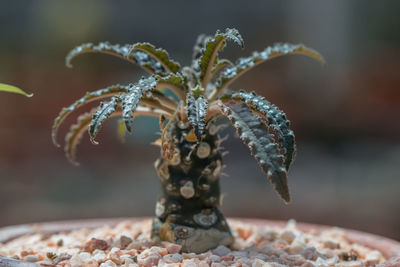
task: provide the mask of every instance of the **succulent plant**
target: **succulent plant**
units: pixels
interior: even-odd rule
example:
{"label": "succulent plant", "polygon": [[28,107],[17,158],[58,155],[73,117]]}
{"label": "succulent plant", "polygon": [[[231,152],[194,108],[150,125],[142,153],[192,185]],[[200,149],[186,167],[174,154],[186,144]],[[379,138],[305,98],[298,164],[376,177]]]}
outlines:
{"label": "succulent plant", "polygon": [[32,97],[33,95],[34,94],[29,94],[18,88],[14,86],[6,84],[0,83],[0,92],[6,92],[19,94],[23,95],[27,97]]}
{"label": "succulent plant", "polygon": [[[155,166],[161,182],[161,191],[155,209],[156,216],[153,221],[152,239],[156,241],[164,240],[181,244],[184,252],[202,252],[220,245],[230,245],[233,240],[228,224],[219,209],[221,200],[219,177],[224,166],[222,160],[223,153],[220,145],[223,140],[217,132],[225,125],[217,123],[218,118],[225,116],[232,123],[241,139],[248,147],[277,192],[285,202],[290,202],[290,197],[287,182],[287,173],[295,153],[295,139],[284,112],[254,92],[239,91],[227,92],[228,86],[240,76],[257,65],[275,57],[291,54],[300,54],[312,57],[324,64],[324,59],[315,51],[301,44],[280,43],[266,48],[260,52],[253,52],[251,56],[238,59],[235,64],[218,56],[228,41],[233,41],[243,48],[244,44],[242,37],[236,29],[227,29],[223,31],[217,31],[214,36],[200,35],[196,42],[191,66],[182,67],[169,56],[167,52],[148,43],[139,43],[132,45],[113,45],[107,42],[96,44],[84,44],[73,49],[66,58],[66,65],[71,67],[71,60],[77,55],[94,52],[110,54],[137,64],[151,74],[142,78],[136,83],[125,85],[116,85],[88,93],[68,107],[62,109],[53,126],[52,136],[54,143],[58,145],[56,138],[59,126],[70,113],[85,104],[94,101],[107,99],[96,109],[81,115],[66,136],[65,153],[74,164],[76,146],[84,132],[88,130],[91,142],[97,145],[96,136],[106,118],[120,116],[119,128],[121,133],[131,132],[134,116],[151,116],[160,118],[161,138],[155,142],[161,149],[161,157],[156,161]],[[174,97],[167,97],[166,88],[174,93]]]}

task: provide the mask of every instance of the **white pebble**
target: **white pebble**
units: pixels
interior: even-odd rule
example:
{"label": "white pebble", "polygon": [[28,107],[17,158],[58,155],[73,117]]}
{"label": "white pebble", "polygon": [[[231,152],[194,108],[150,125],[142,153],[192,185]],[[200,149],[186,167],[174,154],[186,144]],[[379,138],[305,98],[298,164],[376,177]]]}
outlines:
{"label": "white pebble", "polygon": [[24,260],[28,262],[37,262],[39,259],[37,255],[28,255],[24,257]]}
{"label": "white pebble", "polygon": [[304,250],[306,248],[306,244],[303,242],[297,239],[295,239],[291,244],[289,248],[289,252],[293,254],[297,254]]}
{"label": "white pebble", "polygon": [[76,254],[72,256],[70,260],[70,264],[73,266],[80,266],[84,265],[84,263],[79,256],[79,254]]}
{"label": "white pebble", "polygon": [[190,259],[187,259],[183,260],[183,262],[181,266],[184,267],[197,267],[197,265],[195,261],[196,260]]}
{"label": "white pebble", "polygon": [[336,267],[364,267],[364,264],[360,261],[349,261],[347,262],[342,262],[337,264]]}
{"label": "white pebble", "polygon": [[79,254],[79,258],[82,260],[80,261],[87,262],[91,260],[91,256],[90,253],[86,252],[82,252],[80,253]]}
{"label": "white pebble", "polygon": [[94,253],[93,259],[98,262],[104,261],[106,258],[106,256],[104,252],[102,251],[99,252],[95,254]]}
{"label": "white pebble", "polygon": [[110,254],[113,254],[121,250],[117,247],[113,247],[110,252]]}
{"label": "white pebble", "polygon": [[117,267],[117,266],[113,261],[109,260],[107,260],[107,261],[99,265],[101,266],[98,267]]}

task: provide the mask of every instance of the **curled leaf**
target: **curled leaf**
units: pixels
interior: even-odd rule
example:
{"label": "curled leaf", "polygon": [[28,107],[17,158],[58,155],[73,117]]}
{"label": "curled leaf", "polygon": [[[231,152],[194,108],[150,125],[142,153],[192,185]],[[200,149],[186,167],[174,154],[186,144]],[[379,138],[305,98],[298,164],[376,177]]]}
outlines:
{"label": "curled leaf", "polygon": [[86,53],[103,53],[108,54],[119,57],[125,59],[130,62],[137,64],[147,71],[153,74],[158,74],[162,75],[166,74],[165,68],[157,61],[146,53],[141,51],[130,52],[131,46],[127,44],[122,46],[118,44],[111,44],[108,42],[102,42],[98,44],[86,43],[76,47],[67,54],[66,59],[66,63],[67,67],[72,67],[71,63],[72,59],[79,55]]}
{"label": "curled leaf", "polygon": [[180,64],[170,59],[168,53],[164,49],[160,48],[155,48],[155,46],[149,43],[137,43],[132,46],[130,50],[132,52],[138,51],[138,50],[146,53],[152,57],[162,65],[167,71],[168,72],[177,73],[180,69]]}
{"label": "curled leaf", "polygon": [[205,88],[209,81],[211,74],[211,72],[214,66],[218,61],[218,54],[224,47],[226,43],[226,40],[232,40],[238,44],[243,47],[244,46],[244,42],[239,32],[235,29],[231,29],[227,28],[224,32],[217,31],[213,38],[208,38],[204,45],[204,48],[202,49],[202,53],[198,60],[198,64],[200,71],[199,78],[202,83],[202,87]]}
{"label": "curled leaf", "polygon": [[125,122],[126,128],[130,133],[132,129],[131,125],[133,121],[132,113],[133,113],[139,104],[140,101],[144,95],[144,93],[152,90],[156,88],[158,81],[158,77],[151,76],[150,78],[141,79],[138,83],[131,86],[129,90],[126,94],[121,94],[120,98],[122,99],[123,118]]}
{"label": "curled leaf", "polygon": [[[81,140],[83,135],[88,129],[92,120],[93,114],[97,110],[93,110],[93,111],[82,114],[77,118],[77,122],[70,127],[70,131],[66,134],[65,139],[65,145],[64,150],[68,159],[71,163],[75,165],[80,165],[76,160],[76,152],[77,146]],[[110,115],[110,117],[119,115],[121,114],[120,110]]]}
{"label": "curled leaf", "polygon": [[0,91],[3,92],[7,92],[19,94],[23,95],[27,97],[32,97],[33,95],[34,94],[29,94],[18,88],[14,86],[6,84],[0,83]]}
{"label": "curled leaf", "polygon": [[229,95],[224,95],[221,99],[222,102],[238,101],[247,105],[252,111],[266,119],[269,126],[273,129],[277,136],[279,141],[280,146],[284,149],[283,153],[285,157],[285,164],[286,170],[288,170],[294,158],[296,149],[295,144],[295,137],[293,132],[290,128],[290,121],[286,117],[285,113],[276,106],[272,104],[263,97],[258,95],[254,92],[249,93],[245,91],[241,90],[240,92],[236,92]]}
{"label": "curled leaf", "polygon": [[114,113],[118,105],[119,99],[120,98],[114,97],[113,96],[109,102],[102,102],[99,109],[94,113],[92,119],[91,123],[89,127],[89,133],[90,139],[93,144],[98,144],[98,142],[94,140],[96,136],[101,127],[103,121],[110,117],[111,114]]}
{"label": "curled leaf", "polygon": [[52,128],[52,138],[53,142],[56,146],[60,146],[57,141],[57,136],[58,130],[63,121],[67,118],[68,115],[81,106],[96,100],[102,99],[113,96],[120,93],[128,92],[128,87],[120,85],[114,85],[109,87],[95,91],[86,93],[84,97],[80,98],[68,107],[63,108],[59,114],[54,121]]}
{"label": "curled leaf", "polygon": [[325,61],[321,55],[316,51],[301,44],[292,44],[285,43],[281,44],[276,44],[272,46],[268,47],[261,52],[253,52],[252,56],[244,58],[239,58],[234,66],[229,67],[224,70],[219,76],[217,83],[217,87],[215,91],[210,95],[209,99],[214,100],[227,88],[227,86],[243,74],[254,67],[270,59],[281,56],[285,55],[294,54],[299,54],[311,57],[315,59],[321,63],[321,64],[325,65]]}
{"label": "curled leaf", "polygon": [[203,49],[205,48],[207,40],[213,37],[208,35],[202,34],[200,34],[197,38],[197,39],[193,48],[192,65],[192,69],[198,72],[200,72],[199,63],[199,59],[203,54]]}
{"label": "curled leaf", "polygon": [[223,103],[219,101],[219,104],[223,112],[228,118],[236,129],[241,139],[250,149],[252,154],[258,162],[272,184],[274,185],[275,189],[285,202],[290,202],[290,196],[287,183],[287,174],[284,165],[284,158],[280,152],[279,145],[276,141],[273,131],[263,120],[263,119],[253,113],[251,109],[245,104],[232,101]]}
{"label": "curled leaf", "polygon": [[71,163],[75,165],[79,165],[79,164],[76,160],[76,148],[80,141],[84,133],[85,133],[89,126],[93,116],[92,112],[88,112],[79,116],[76,123],[71,126],[69,131],[65,137],[65,145],[64,150],[68,159]]}

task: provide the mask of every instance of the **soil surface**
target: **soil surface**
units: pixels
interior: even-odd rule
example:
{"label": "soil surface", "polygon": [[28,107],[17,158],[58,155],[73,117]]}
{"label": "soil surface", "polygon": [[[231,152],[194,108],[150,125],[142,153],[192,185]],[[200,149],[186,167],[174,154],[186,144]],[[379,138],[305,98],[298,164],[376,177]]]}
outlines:
{"label": "soil surface", "polygon": [[278,228],[256,225],[236,220],[229,220],[235,240],[234,244],[230,247],[220,246],[207,252],[199,254],[191,253],[182,253],[179,245],[166,242],[155,244],[150,240],[151,224],[150,220],[140,221],[128,221],[119,222],[116,226],[104,226],[93,229],[80,229],[65,233],[49,234],[39,233],[24,235],[4,244],[0,244],[0,255],[29,262],[39,263],[48,266],[81,267],[110,267],[121,266],[132,267],[169,266],[192,267],[196,266],[205,267],[209,266],[214,267],[232,266],[271,267],[299,266],[304,267],[345,267],[400,266],[400,260],[393,259],[388,263],[381,252],[358,244],[354,244],[346,237],[346,232],[338,228],[332,228],[318,233],[311,231],[306,233],[297,229],[295,221],[289,221],[286,226]]}

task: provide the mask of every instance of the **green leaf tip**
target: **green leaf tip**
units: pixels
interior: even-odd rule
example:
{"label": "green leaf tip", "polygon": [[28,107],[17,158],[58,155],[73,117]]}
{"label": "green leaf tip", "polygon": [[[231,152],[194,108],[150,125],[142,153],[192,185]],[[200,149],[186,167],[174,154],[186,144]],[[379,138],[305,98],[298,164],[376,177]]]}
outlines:
{"label": "green leaf tip", "polygon": [[192,89],[192,93],[195,99],[199,98],[199,97],[204,95],[205,91],[204,89],[199,86],[195,87],[197,88]]}
{"label": "green leaf tip", "polygon": [[14,86],[6,84],[0,83],[0,91],[2,92],[6,92],[20,94],[25,96],[29,98],[33,96],[33,93],[30,94]]}
{"label": "green leaf tip", "polygon": [[139,50],[146,53],[150,56],[154,58],[156,60],[169,72],[175,73],[179,72],[180,68],[180,64],[176,62],[169,58],[169,55],[167,51],[161,48],[157,48],[153,45],[149,43],[145,42],[144,43],[140,43],[134,44],[131,48],[129,52],[129,55],[134,52],[138,50]]}
{"label": "green leaf tip", "polygon": [[203,48],[201,50],[200,55],[195,66],[199,68],[199,79],[202,83],[202,87],[206,88],[207,85],[211,78],[212,71],[215,65],[218,65],[219,60],[218,55],[219,52],[222,51],[226,44],[226,40],[232,40],[243,48],[244,44],[243,39],[237,30],[228,28],[224,31],[226,32],[217,31],[214,37],[210,37],[204,40]]}

